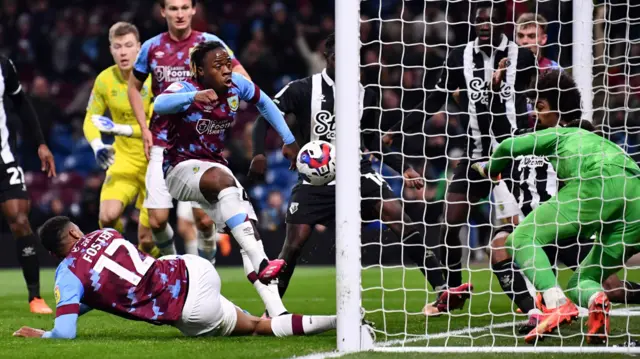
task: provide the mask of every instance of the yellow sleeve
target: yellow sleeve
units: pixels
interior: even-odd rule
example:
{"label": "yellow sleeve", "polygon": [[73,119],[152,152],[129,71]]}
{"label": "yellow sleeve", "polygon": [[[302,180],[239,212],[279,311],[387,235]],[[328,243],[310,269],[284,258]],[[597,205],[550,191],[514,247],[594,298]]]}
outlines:
{"label": "yellow sleeve", "polygon": [[91,119],[92,115],[102,115],[105,113],[107,106],[104,97],[106,90],[106,86],[99,75],[94,84],[87,108],[83,126],[83,130],[85,137],[89,143],[96,139],[101,139],[101,134],[98,128],[93,123]]}

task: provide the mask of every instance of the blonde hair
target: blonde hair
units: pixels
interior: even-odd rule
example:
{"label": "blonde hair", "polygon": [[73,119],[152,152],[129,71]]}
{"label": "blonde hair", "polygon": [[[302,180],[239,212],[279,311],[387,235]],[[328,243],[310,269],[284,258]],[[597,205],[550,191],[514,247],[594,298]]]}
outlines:
{"label": "blonde hair", "polygon": [[121,21],[116,23],[110,27],[109,32],[109,39],[110,43],[115,37],[120,37],[129,34],[133,34],[139,42],[140,38],[139,32],[136,26],[130,23]]}
{"label": "blonde hair", "polygon": [[545,17],[539,14],[529,13],[524,13],[517,19],[516,24],[518,26],[528,27],[531,26],[538,26],[545,34],[547,30],[547,24],[548,22]]}

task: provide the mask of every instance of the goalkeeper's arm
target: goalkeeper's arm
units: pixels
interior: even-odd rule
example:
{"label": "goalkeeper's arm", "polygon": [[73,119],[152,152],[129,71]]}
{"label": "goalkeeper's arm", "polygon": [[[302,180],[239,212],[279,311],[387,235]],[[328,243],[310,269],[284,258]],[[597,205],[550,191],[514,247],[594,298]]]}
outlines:
{"label": "goalkeeper's arm", "polygon": [[490,160],[486,167],[486,175],[492,178],[497,177],[506,166],[516,157],[522,155],[546,155],[552,153],[555,149],[558,137],[556,128],[551,128],[543,131],[538,131],[524,135],[507,139],[501,142],[492,155]]}

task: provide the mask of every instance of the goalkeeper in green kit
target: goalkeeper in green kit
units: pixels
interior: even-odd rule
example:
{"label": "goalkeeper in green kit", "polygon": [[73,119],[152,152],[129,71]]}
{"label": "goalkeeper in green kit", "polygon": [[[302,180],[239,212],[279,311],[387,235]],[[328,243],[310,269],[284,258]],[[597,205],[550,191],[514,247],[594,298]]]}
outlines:
{"label": "goalkeeper in green kit", "polygon": [[[582,128],[592,127],[590,123],[580,120],[580,94],[573,80],[567,74],[554,70],[543,74],[536,91],[535,111],[538,123],[547,129],[504,140],[495,150],[489,162],[478,163],[473,167],[483,175],[494,178],[518,155],[546,156],[564,185],[555,196],[532,211],[507,239],[506,246],[514,260],[544,298],[547,310],[542,321],[524,339],[530,344],[565,323],[569,323],[579,315],[576,304],[589,309],[587,343],[605,342],[609,329],[609,316],[610,304],[601,284],[603,280],[620,270],[626,260],[640,250],[640,168],[622,149],[612,142]],[[558,284],[550,263],[542,247],[569,238],[588,237],[595,233],[597,238],[593,248],[572,276],[568,285],[568,299]],[[566,127],[558,127],[562,122]]]}

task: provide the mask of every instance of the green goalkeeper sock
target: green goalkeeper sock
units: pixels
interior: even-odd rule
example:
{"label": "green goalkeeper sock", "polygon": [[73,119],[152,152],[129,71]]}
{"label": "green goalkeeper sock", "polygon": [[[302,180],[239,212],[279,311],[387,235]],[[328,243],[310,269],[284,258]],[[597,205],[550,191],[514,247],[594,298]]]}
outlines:
{"label": "green goalkeeper sock", "polygon": [[538,291],[542,292],[557,286],[554,272],[547,256],[541,246],[537,245],[535,239],[532,241],[533,238],[526,236],[514,238],[514,234],[519,232],[515,232],[509,236],[506,243],[507,249],[513,257],[515,262]]}

